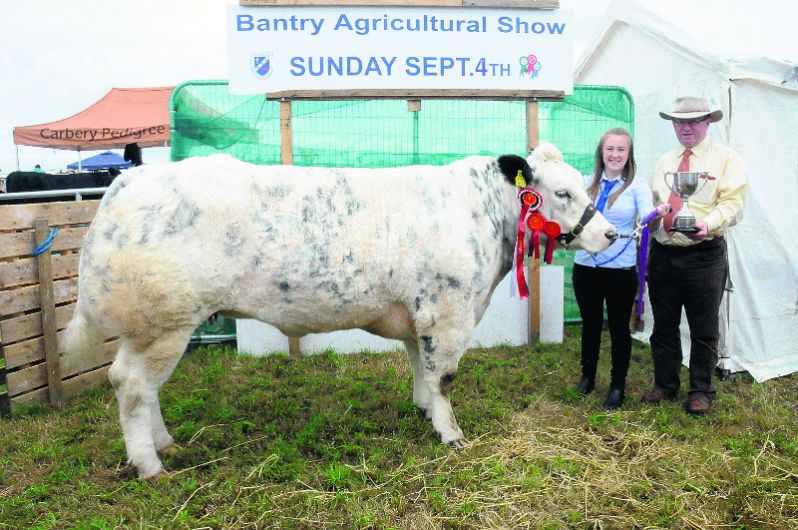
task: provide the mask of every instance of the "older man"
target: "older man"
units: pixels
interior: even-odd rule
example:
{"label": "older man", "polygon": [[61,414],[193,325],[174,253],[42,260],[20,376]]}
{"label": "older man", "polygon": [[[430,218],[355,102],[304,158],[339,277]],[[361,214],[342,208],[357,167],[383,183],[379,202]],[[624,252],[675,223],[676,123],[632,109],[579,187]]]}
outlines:
{"label": "older man", "polygon": [[[648,268],[649,293],[654,321],[651,344],[654,367],[654,388],[643,396],[643,401],[653,404],[678,398],[682,353],[679,326],[683,307],[687,317],[691,339],[689,373],[689,392],[684,405],[686,411],[694,416],[710,413],[716,391],[714,375],[718,357],[719,327],[719,308],[728,272],[728,267],[725,233],[741,214],[747,189],[746,170],[741,156],[729,148],[707,138],[709,125],[723,118],[722,110],[710,110],[706,100],[698,97],[682,97],[677,99],[672,112],[660,112],[660,117],[671,121],[680,146],[664,154],[657,163],[652,178],[652,191],[664,199],[668,196],[673,210],[665,219],[652,244]],[[689,207],[696,219],[694,226],[673,226],[673,218],[680,208],[681,200],[671,191],[672,178],[666,178],[666,172],[706,172],[706,176],[699,179],[698,191],[689,198]]]}

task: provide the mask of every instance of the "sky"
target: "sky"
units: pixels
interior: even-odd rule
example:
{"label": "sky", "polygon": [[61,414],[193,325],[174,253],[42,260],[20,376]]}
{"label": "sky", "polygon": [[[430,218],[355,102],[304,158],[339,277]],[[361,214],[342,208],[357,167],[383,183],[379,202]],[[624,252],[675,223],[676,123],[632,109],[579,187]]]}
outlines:
{"label": "sky", "polygon": [[[113,87],[171,86],[190,80],[227,78],[227,47],[224,23],[227,4],[236,4],[237,0],[84,0],[77,1],[51,0],[1,0],[0,15],[0,98],[0,170],[4,174],[17,169],[17,157],[13,140],[13,127],[56,121],[76,114],[100,98]],[[560,7],[574,12],[575,40],[585,42],[610,0],[560,0]],[[20,170],[31,170],[37,162],[47,171],[56,171],[77,160],[77,152],[24,146],[18,146]],[[168,148],[143,150],[144,162],[168,160]],[[97,152],[85,152],[80,155],[85,158]],[[13,6],[13,16],[6,16]]]}
{"label": "sky", "polygon": [[[113,87],[147,87],[176,85],[190,80],[227,78],[227,47],[224,21],[226,6],[238,0],[2,0],[0,16],[0,172],[4,174],[17,169],[17,151],[21,170],[30,170],[37,162],[48,171],[56,171],[77,160],[77,152],[24,146],[14,147],[12,127],[56,121],[76,114],[100,98]],[[798,11],[793,0],[760,0],[756,8],[741,0],[645,0],[666,5],[679,1],[690,8],[673,15],[673,21],[701,18],[703,33],[738,39],[741,47],[781,46],[783,39],[798,43],[793,30],[785,36],[772,29],[776,21],[794,23]],[[575,59],[600,27],[611,0],[560,0],[560,8],[573,12]],[[168,148],[144,149],[144,162],[168,160]],[[83,152],[84,159],[97,152]],[[798,53],[791,59],[798,61]]]}

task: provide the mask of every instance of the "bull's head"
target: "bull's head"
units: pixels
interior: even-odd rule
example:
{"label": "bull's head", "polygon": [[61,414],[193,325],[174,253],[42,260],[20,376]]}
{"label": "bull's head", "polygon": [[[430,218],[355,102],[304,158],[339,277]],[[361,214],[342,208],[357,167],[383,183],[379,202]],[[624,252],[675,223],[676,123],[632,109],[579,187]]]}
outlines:
{"label": "bull's head", "polygon": [[[570,248],[580,248],[592,253],[603,251],[610,245],[615,234],[614,228],[594,207],[584,188],[582,175],[574,168],[565,162],[560,151],[550,143],[544,143],[529,153],[525,165],[523,159],[516,157],[501,157],[499,163],[503,173],[507,175],[515,175],[519,169],[525,178],[528,186],[535,188],[543,198],[539,212],[548,220],[559,224],[562,234],[558,239],[560,243]],[[512,167],[515,163],[520,167]]]}

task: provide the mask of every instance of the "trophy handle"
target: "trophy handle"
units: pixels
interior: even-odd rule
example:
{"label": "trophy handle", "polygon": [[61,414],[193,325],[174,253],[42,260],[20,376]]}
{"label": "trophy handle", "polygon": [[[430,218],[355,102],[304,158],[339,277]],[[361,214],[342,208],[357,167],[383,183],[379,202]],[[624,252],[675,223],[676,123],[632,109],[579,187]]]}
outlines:
{"label": "trophy handle", "polygon": [[[674,172],[665,172],[664,175],[664,180],[669,189],[673,191],[674,190],[673,185],[673,178]],[[668,181],[668,176],[672,176],[670,184]],[[674,193],[676,193],[675,190]]]}
{"label": "trophy handle", "polygon": [[706,172],[700,172],[699,175],[699,180],[703,181],[703,182],[697,189],[693,195],[697,194],[705,187],[709,180],[714,180],[714,178],[710,177],[708,172],[704,171]]}

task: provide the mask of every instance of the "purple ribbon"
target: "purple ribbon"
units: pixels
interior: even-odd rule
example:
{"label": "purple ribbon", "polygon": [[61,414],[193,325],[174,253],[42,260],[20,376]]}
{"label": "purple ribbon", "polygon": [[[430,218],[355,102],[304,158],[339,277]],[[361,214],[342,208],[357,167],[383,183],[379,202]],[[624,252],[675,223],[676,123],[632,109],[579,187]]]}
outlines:
{"label": "purple ribbon", "polygon": [[638,259],[638,283],[639,281],[638,297],[636,307],[636,321],[641,321],[643,310],[643,300],[646,282],[646,271],[649,240],[649,224],[657,215],[657,208],[644,217],[641,223],[643,227],[641,232]]}

